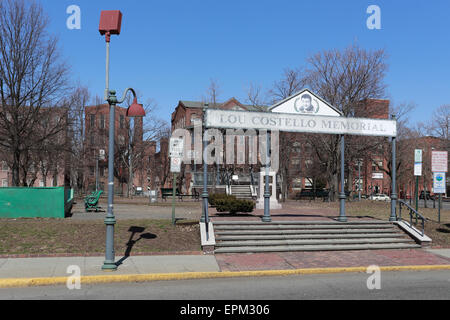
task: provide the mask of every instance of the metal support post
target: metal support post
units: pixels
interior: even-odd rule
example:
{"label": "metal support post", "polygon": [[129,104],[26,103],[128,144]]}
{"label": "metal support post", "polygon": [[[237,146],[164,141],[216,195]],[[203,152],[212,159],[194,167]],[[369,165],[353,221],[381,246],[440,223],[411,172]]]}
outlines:
{"label": "metal support post", "polygon": [[[392,188],[391,197],[391,212],[390,216],[389,221],[395,221],[397,220],[396,215],[396,202],[397,198],[396,187],[396,138],[392,136],[392,165],[391,163],[392,169],[392,185],[391,190]],[[394,115],[391,119],[395,119]]]}
{"label": "metal support post", "polygon": [[439,225],[441,222],[441,213],[440,215],[441,209],[441,196],[443,195],[439,194],[438,207],[438,221]]}
{"label": "metal support post", "polygon": [[345,192],[345,181],[344,177],[345,173],[345,139],[344,135],[341,135],[341,192],[339,193],[340,205],[340,210],[339,214],[338,221],[342,222],[346,222],[347,220],[345,212],[345,201],[346,197]]}
{"label": "metal support post", "polygon": [[359,158],[358,160],[358,200],[361,201],[361,172],[360,168],[361,166],[361,162]]}
{"label": "metal support post", "polygon": [[[264,215],[262,219],[263,222],[270,222],[272,221],[270,215],[270,196],[269,181],[270,175],[269,177],[270,161],[270,147],[269,143],[270,143],[269,131],[266,131],[266,156],[265,177],[265,182],[264,203]],[[275,184],[275,181],[271,182]]]}
{"label": "metal support post", "polygon": [[114,182],[114,136],[115,124],[115,107],[117,99],[113,90],[109,92],[108,102],[110,107],[109,134],[108,159],[108,202],[107,215],[104,221],[106,228],[106,245],[105,260],[102,269],[106,271],[113,271],[117,270],[117,265],[115,264],[114,239],[114,226],[116,222],[113,210]]}
{"label": "metal support post", "polygon": [[172,225],[175,225],[175,206],[176,188],[176,173],[173,173],[173,183],[172,204]]}
{"label": "metal support post", "polygon": [[419,202],[418,194],[419,178],[419,176],[416,176],[415,189],[415,208],[417,212],[418,210],[418,200]]}
{"label": "metal support post", "polygon": [[208,176],[207,169],[207,149],[208,143],[206,131],[206,108],[209,106],[206,103],[203,109],[203,126],[205,131],[203,135],[203,191],[202,195],[203,201],[203,205],[202,216],[200,222],[205,222],[206,236],[207,240],[209,239],[208,226],[209,222],[208,211],[208,199],[207,180]]}

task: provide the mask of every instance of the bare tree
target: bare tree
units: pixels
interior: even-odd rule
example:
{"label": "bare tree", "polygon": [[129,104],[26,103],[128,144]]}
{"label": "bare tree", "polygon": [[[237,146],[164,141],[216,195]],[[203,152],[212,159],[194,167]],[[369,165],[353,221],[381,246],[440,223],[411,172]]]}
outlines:
{"label": "bare tree", "polygon": [[[137,172],[143,174],[146,165],[150,165],[146,160],[150,154],[149,153],[153,142],[158,141],[165,136],[165,131],[169,126],[165,120],[160,119],[157,115],[158,110],[157,105],[151,98],[144,106],[146,115],[143,119],[139,118],[129,119],[125,124],[127,132],[127,140],[124,144],[117,140],[115,150],[117,150],[115,157],[116,157],[118,168],[123,168],[128,172],[117,170],[117,178],[127,183],[127,197],[131,197],[134,179]],[[131,98],[129,96],[125,102],[126,107],[131,106]]]}
{"label": "bare tree", "polygon": [[[384,95],[386,86],[384,82],[385,73],[387,69],[385,50],[368,51],[353,44],[342,51],[337,49],[320,52],[311,56],[307,60],[303,83],[332,105],[340,109],[346,117],[367,115],[362,102],[369,99],[381,99]],[[335,135],[306,135],[311,145],[316,149],[316,153],[321,163],[325,164],[328,175],[327,179],[332,191],[332,201],[337,194],[340,151],[339,144],[340,138]],[[349,137],[345,142],[351,145],[351,139],[359,139],[355,137]]]}
{"label": "bare tree", "polygon": [[65,129],[60,121],[50,121],[48,128],[42,125],[51,109],[62,106],[62,100],[67,88],[68,67],[60,61],[56,38],[49,35],[46,30],[48,25],[48,18],[43,12],[42,7],[33,1],[15,0],[2,0],[0,4],[0,106],[0,148],[11,155],[9,164],[12,170],[12,184],[16,186],[26,179],[26,172],[21,171],[21,164],[27,163],[29,152],[47,140],[56,136]]}
{"label": "bare tree", "polygon": [[274,82],[272,89],[269,90],[268,94],[270,97],[272,105],[273,104],[286,98],[294,94],[302,89],[304,85],[304,78],[302,77],[302,73],[300,69],[292,69],[288,68],[284,70],[282,77],[279,81]]}
{"label": "bare tree", "polygon": [[250,84],[247,90],[247,103],[248,103],[253,106],[256,110],[261,111],[267,111],[267,106],[268,104],[267,99],[262,96],[263,95],[261,86],[250,83]]}
{"label": "bare tree", "polygon": [[88,88],[79,84],[78,84],[69,99],[69,130],[68,134],[71,148],[71,157],[69,161],[70,165],[70,173],[72,182],[78,192],[83,193],[83,189],[86,184],[85,169],[87,165],[87,158],[88,156],[86,146],[86,131],[85,107],[89,105],[91,95]]}
{"label": "bare tree", "polygon": [[[279,137],[279,154],[282,155],[279,160],[279,174],[281,190],[281,197],[284,202],[288,197],[289,184],[291,186],[294,175],[293,169],[291,165],[291,160],[296,152],[293,147],[298,140],[298,135],[288,132],[280,132]],[[303,82],[300,69],[294,69],[286,68],[283,73],[280,80],[274,82],[273,87],[269,90],[267,94],[271,103],[273,104],[277,102],[285,99],[301,90],[303,85]]]}
{"label": "bare tree", "polygon": [[205,96],[202,100],[204,101],[212,104],[215,105],[218,103],[218,99],[221,93],[221,91],[219,83],[217,79],[214,79],[212,78],[211,77],[209,86],[206,92],[206,98]]}
{"label": "bare tree", "polygon": [[431,121],[427,124],[425,126],[428,134],[445,140],[449,143],[450,139],[449,133],[450,121],[450,105],[442,105],[433,112]]}

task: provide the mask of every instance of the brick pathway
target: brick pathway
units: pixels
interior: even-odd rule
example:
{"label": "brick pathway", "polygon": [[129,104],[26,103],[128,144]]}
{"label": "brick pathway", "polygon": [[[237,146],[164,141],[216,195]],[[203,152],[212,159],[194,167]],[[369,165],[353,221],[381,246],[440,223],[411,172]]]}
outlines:
{"label": "brick pathway", "polygon": [[386,266],[430,265],[446,265],[450,264],[450,259],[433,254],[422,249],[399,249],[397,250],[363,250],[341,251],[300,252],[259,253],[229,254],[216,254],[215,256],[221,271],[244,271],[267,270],[280,270],[306,268],[356,267],[363,267],[371,265]]}
{"label": "brick pathway", "polygon": [[[280,220],[302,220],[306,221],[319,220],[329,220],[336,219],[339,215],[338,209],[326,208],[316,208],[295,206],[295,202],[294,204],[283,204],[283,209],[275,210],[271,210],[270,214],[273,221]],[[235,221],[239,220],[260,221],[264,214],[264,209],[256,209],[252,212],[247,214],[235,214],[231,215],[226,213],[219,213],[213,208],[209,208],[208,213],[212,221],[231,220]],[[370,220],[370,217],[347,217],[348,221],[366,220]]]}

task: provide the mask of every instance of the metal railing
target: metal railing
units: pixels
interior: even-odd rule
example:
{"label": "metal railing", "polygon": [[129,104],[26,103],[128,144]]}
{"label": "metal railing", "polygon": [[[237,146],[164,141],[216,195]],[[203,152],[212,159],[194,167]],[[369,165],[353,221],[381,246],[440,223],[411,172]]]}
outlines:
{"label": "metal railing", "polygon": [[401,212],[402,214],[402,206],[406,206],[406,208],[410,211],[408,212],[410,217],[409,222],[410,227],[413,231],[417,229],[414,229],[412,224],[413,216],[414,216],[416,225],[418,224],[418,220],[419,218],[422,222],[422,229],[421,236],[424,236],[424,226],[426,218],[424,217],[408,204],[404,201],[402,200],[398,200],[399,208],[399,215],[397,219],[399,221],[403,220],[402,219]]}

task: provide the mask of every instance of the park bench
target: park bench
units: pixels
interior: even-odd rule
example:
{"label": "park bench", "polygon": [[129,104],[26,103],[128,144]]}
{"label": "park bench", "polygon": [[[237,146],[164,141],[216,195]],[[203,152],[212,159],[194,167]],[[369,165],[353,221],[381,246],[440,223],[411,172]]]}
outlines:
{"label": "park bench", "polygon": [[93,192],[87,196],[86,195],[85,202],[85,208],[86,212],[89,212],[90,209],[95,209],[96,213],[100,207],[99,208],[98,204],[100,196],[103,192],[102,190],[98,190]]}
{"label": "park bench", "polygon": [[[195,190],[193,190],[192,194],[182,194],[178,188],[176,190],[175,196],[179,198],[178,199],[182,201],[183,199],[183,197],[190,197],[196,200],[199,200],[199,193]],[[173,194],[173,189],[171,188],[161,188],[161,196],[163,200],[167,200],[167,198],[171,198]]]}
{"label": "park bench", "polygon": [[295,200],[299,200],[304,199],[314,200],[315,198],[314,192],[311,190],[303,190],[295,195]]}
{"label": "park bench", "polygon": [[324,202],[329,200],[329,191],[327,190],[316,190],[315,192],[312,190],[302,190],[302,191],[296,194],[295,198],[296,200],[307,199],[311,201],[311,200],[315,200],[315,198],[322,198]]}

